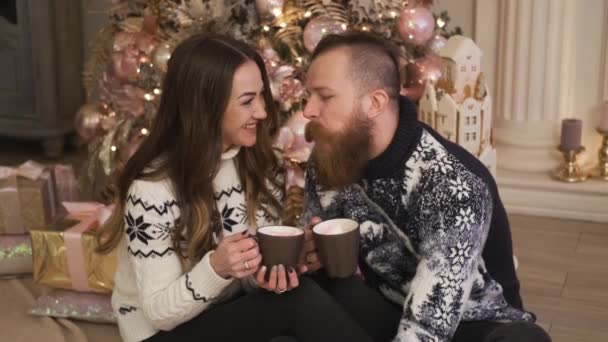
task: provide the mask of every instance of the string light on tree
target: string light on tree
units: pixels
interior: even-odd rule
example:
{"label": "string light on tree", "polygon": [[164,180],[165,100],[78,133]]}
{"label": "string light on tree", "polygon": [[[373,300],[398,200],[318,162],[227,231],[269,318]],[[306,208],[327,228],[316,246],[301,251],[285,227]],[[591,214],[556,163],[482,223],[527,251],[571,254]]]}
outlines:
{"label": "string light on tree", "polygon": [[438,19],[437,17],[436,23],[439,28],[444,28],[446,24],[446,23],[443,18],[439,17]]}

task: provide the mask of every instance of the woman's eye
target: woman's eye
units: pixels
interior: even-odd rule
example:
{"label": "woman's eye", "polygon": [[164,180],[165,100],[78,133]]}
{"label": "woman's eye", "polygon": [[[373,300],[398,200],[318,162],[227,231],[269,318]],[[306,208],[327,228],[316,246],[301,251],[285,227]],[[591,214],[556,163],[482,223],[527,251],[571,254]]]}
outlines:
{"label": "woman's eye", "polygon": [[242,104],[246,106],[251,105],[251,104],[253,100],[253,98],[249,100],[248,100]]}

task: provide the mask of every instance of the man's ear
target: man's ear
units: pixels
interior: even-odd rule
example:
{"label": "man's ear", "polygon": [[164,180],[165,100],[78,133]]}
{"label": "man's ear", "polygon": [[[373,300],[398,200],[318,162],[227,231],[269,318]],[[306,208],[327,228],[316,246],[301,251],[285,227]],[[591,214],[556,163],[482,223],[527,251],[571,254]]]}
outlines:
{"label": "man's ear", "polygon": [[365,103],[363,108],[367,108],[366,112],[368,119],[373,119],[382,113],[386,111],[389,104],[390,98],[387,93],[384,89],[378,89],[369,93],[366,97],[368,99],[362,99],[369,102]]}

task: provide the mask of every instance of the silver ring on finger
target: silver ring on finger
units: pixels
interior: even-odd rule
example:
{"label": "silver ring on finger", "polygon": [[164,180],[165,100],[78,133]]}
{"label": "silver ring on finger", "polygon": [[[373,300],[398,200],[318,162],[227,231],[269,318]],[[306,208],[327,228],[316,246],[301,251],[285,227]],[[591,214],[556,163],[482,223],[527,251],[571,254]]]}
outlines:
{"label": "silver ring on finger", "polygon": [[287,288],[283,288],[285,289],[277,289],[276,288],[275,293],[280,294],[281,294],[287,291]]}
{"label": "silver ring on finger", "polygon": [[250,267],[247,260],[246,259],[243,263],[243,265],[246,271],[247,269],[247,271],[250,270]]}

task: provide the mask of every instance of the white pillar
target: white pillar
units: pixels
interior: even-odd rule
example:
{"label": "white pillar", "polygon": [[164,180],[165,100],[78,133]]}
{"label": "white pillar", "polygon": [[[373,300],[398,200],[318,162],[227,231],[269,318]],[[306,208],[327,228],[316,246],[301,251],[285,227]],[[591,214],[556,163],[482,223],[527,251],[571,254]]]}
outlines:
{"label": "white pillar", "polygon": [[573,0],[498,0],[497,64],[494,139],[499,154],[498,163],[499,172],[503,170],[523,172],[546,172],[557,166],[559,161],[556,149],[559,139],[560,119],[571,114],[573,104],[571,95],[573,88],[572,73],[575,69],[573,44],[575,37],[573,24],[576,13]]}
{"label": "white pillar", "polygon": [[[597,105],[604,99],[608,99],[608,3],[604,0],[475,0],[474,37],[484,53],[482,68],[494,98],[494,141],[498,151],[498,173],[497,181],[503,202],[510,214],[517,214],[608,222],[606,203],[608,196],[608,183],[595,180],[574,184],[568,184],[550,179],[549,172],[559,163],[559,155],[556,151],[561,119],[570,115],[584,120],[583,142],[592,163],[598,147],[599,138],[593,129],[598,120]],[[578,159],[584,161],[585,153]]]}

